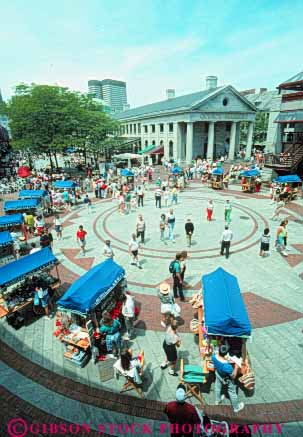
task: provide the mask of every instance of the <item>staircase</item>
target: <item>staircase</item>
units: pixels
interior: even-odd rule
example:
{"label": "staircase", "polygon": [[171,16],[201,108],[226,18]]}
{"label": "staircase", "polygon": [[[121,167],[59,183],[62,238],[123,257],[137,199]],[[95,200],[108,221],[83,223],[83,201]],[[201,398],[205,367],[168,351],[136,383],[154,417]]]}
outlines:
{"label": "staircase", "polygon": [[296,173],[298,168],[301,167],[303,160],[303,144],[293,144],[284,149],[284,156],[269,153],[264,155],[264,163],[265,167],[270,168],[274,170],[278,173]]}

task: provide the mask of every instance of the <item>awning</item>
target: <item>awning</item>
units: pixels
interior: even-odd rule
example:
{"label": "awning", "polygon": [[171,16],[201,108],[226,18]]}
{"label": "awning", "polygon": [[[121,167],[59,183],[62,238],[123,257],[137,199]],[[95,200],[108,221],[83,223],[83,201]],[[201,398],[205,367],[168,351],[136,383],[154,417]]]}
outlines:
{"label": "awning", "polygon": [[134,173],[133,173],[127,169],[122,169],[120,175],[126,177],[130,177],[134,176]]}
{"label": "awning", "polygon": [[297,110],[293,111],[286,111],[280,112],[278,116],[275,121],[277,123],[297,123],[299,122],[303,123],[303,110]]}
{"label": "awning", "polygon": [[96,266],[78,279],[66,292],[57,303],[59,309],[66,310],[85,316],[105,298],[125,276],[125,270],[111,259],[108,259]]}
{"label": "awning", "polygon": [[256,177],[260,175],[260,171],[257,169],[251,169],[249,170],[244,170],[240,172],[240,175],[244,177]]}
{"label": "awning", "polygon": [[19,281],[23,278],[27,276],[28,274],[32,274],[48,266],[55,265],[58,261],[49,248],[44,248],[32,254],[23,257],[16,261],[14,261],[0,268],[0,287],[7,286],[14,283]]}
{"label": "awning", "polygon": [[9,231],[2,231],[4,232],[0,232],[0,245],[1,247],[13,244],[13,240]]}
{"label": "awning", "polygon": [[286,175],[284,176],[278,176],[274,181],[274,182],[285,183],[300,183],[301,181],[300,177],[297,175]]}
{"label": "awning", "polygon": [[21,190],[19,193],[19,198],[41,198],[47,196],[47,194],[48,194],[46,190]]}
{"label": "awning", "polygon": [[151,154],[156,155],[164,154],[164,146],[161,146],[157,147],[153,152],[152,150]]}
{"label": "awning", "polygon": [[150,152],[157,147],[155,145],[151,145],[142,150],[137,153],[140,155],[142,155]]}
{"label": "awning", "polygon": [[182,168],[180,167],[175,167],[170,171],[174,174],[178,174],[183,172]]}
{"label": "awning", "polygon": [[66,181],[56,181],[53,186],[58,189],[70,189],[76,187],[76,182],[68,180]]}
{"label": "awning", "polygon": [[215,175],[223,175],[224,171],[222,167],[218,167],[220,168],[216,167],[218,168],[213,169],[212,174]]}
{"label": "awning", "polygon": [[22,199],[24,200],[19,200],[5,201],[4,204],[4,208],[3,206],[4,211],[23,210],[32,209],[36,208],[39,204],[39,200],[37,199]]}
{"label": "awning", "polygon": [[23,215],[20,213],[16,214],[8,215],[4,216],[0,216],[0,228],[5,228],[9,226],[18,225],[24,224],[22,223],[24,222]]}
{"label": "awning", "polygon": [[202,285],[203,293],[205,326],[209,335],[217,335],[237,337],[246,337],[251,335],[251,326],[240,290],[237,278],[220,267],[212,273],[202,276]]}

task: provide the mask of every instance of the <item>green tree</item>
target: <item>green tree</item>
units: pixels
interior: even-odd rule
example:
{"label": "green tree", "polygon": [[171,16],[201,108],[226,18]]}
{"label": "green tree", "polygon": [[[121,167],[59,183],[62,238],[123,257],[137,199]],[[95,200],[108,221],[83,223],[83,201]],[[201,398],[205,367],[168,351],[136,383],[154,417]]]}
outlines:
{"label": "green tree", "polygon": [[52,168],[53,166],[52,157],[54,157],[57,167],[57,153],[62,151],[69,146],[74,146],[87,152],[88,137],[96,149],[100,148],[102,143],[105,139],[112,121],[102,110],[101,106],[97,104],[89,97],[62,87],[45,85],[31,85],[21,84],[16,87],[15,94],[8,103],[7,107],[9,116],[13,147],[19,150],[26,150],[30,152],[48,154]]}

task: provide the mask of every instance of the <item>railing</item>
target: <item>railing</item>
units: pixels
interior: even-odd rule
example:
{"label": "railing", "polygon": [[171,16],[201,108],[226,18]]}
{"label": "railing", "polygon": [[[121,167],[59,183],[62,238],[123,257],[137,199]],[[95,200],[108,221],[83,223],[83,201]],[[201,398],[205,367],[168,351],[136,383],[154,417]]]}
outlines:
{"label": "railing", "polygon": [[290,170],[295,169],[296,167],[303,158],[303,146],[297,145],[291,145],[285,149],[284,153],[278,154],[269,153],[264,155],[264,160],[265,166],[283,167]]}
{"label": "railing", "polygon": [[277,165],[287,167],[291,167],[292,165],[292,160],[291,156],[283,156],[278,154],[278,155],[271,153],[266,153],[268,154],[264,154],[264,164],[267,165]]}
{"label": "railing", "polygon": [[303,132],[286,132],[283,134],[282,141],[284,143],[299,144],[303,144]]}

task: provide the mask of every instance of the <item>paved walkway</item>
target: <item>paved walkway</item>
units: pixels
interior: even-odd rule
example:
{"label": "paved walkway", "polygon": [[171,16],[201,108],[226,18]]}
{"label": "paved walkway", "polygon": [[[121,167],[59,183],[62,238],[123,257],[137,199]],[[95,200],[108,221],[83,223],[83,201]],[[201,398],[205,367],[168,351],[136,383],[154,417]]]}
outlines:
{"label": "paved walkway", "polygon": [[[252,343],[248,345],[256,375],[256,392],[252,398],[244,398],[244,393],[239,394],[248,406],[234,420],[250,423],[255,419],[262,422],[275,421],[293,422],[303,420],[303,404],[301,387],[303,374],[300,357],[303,345],[302,330],[303,248],[302,221],[302,206],[298,203],[289,204],[281,216],[289,219],[288,227],[290,254],[288,258],[282,258],[277,252],[271,252],[270,258],[262,259],[258,256],[260,234],[269,222],[273,239],[277,223],[269,220],[274,208],[265,195],[244,196],[236,187],[228,192],[216,192],[194,183],[191,188],[181,194],[178,205],[173,207],[177,218],[175,231],[176,243],[160,242],[158,227],[160,213],[167,212],[167,208],[155,209],[152,190],[146,195],[144,208],[140,210],[147,222],[146,243],[140,251],[143,270],[131,266],[127,250],[127,244],[134,229],[138,211],[125,216],[118,215],[116,201],[107,200],[94,203],[91,215],[82,206],[65,216],[63,241],[55,241],[55,252],[62,264],[60,270],[64,288],[102,260],[102,251],[105,239],[111,239],[115,252],[115,260],[126,269],[129,286],[141,310],[137,326],[137,336],[130,344],[135,351],[144,348],[147,362],[145,396],[152,401],[167,401],[173,398],[177,381],[159,368],[163,356],[162,351],[163,331],[159,322],[160,307],[157,297],[157,289],[160,282],[170,280],[168,266],[176,251],[187,249],[183,227],[187,217],[191,217],[195,225],[193,245],[189,252],[186,277],[188,284],[187,297],[200,288],[201,275],[212,271],[220,266],[237,276],[253,327]],[[0,385],[24,401],[70,422],[74,421],[71,412],[86,411],[89,419],[92,414],[90,409],[92,398],[86,400],[90,405],[84,409],[80,402],[84,398],[75,396],[81,384],[95,390],[106,390],[118,393],[123,381],[114,379],[101,383],[99,371],[102,364],[94,365],[90,362],[84,369],[77,369],[63,359],[62,345],[52,334],[54,329],[53,322],[40,318],[18,331],[12,330],[2,318],[0,324],[1,344],[9,357],[14,353],[5,347],[11,347],[18,355],[13,363],[6,357],[0,371]],[[72,409],[67,407],[58,413],[57,394],[49,397],[52,408],[44,401],[39,404],[32,394],[33,384],[45,385],[45,380],[37,381],[36,376],[39,368],[49,370],[60,386],[65,381],[72,381],[75,397]],[[195,314],[190,305],[186,303],[182,305],[182,347],[179,352],[189,363],[199,363],[198,348],[189,328],[189,323]],[[219,256],[219,238],[224,227],[223,204],[227,197],[233,202],[232,226],[235,237],[229,260]],[[204,394],[210,412],[213,416],[233,418],[230,406],[214,407],[214,395],[212,389]],[[88,254],[82,258],[75,239],[76,230],[81,223],[88,232],[87,244]],[[19,385],[11,382],[17,380],[25,364],[16,370],[17,357],[30,361],[38,366],[37,371],[24,375]],[[208,224],[205,217],[205,205],[210,197],[215,203],[214,222]],[[145,418],[149,414],[147,404],[142,404],[136,414],[124,408],[126,415]],[[109,406],[100,405],[101,410],[108,410]],[[163,420],[157,414],[152,420]],[[24,382],[27,392],[20,389]],[[93,402],[91,408],[99,404]],[[65,406],[70,404],[64,399]]]}

